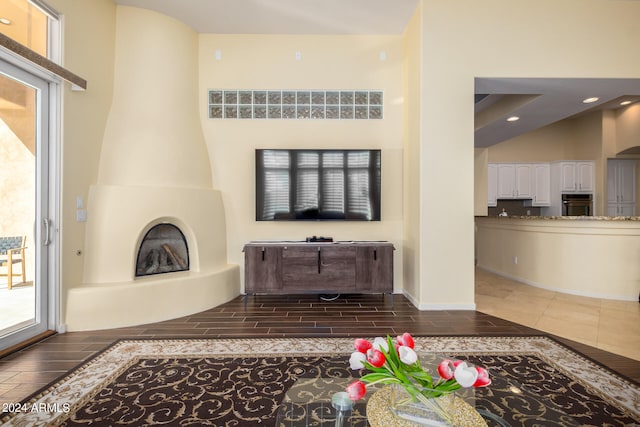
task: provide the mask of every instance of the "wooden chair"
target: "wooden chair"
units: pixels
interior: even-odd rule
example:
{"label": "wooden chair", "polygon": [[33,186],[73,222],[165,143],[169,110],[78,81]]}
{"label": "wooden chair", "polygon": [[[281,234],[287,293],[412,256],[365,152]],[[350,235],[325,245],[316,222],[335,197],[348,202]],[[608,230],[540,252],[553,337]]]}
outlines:
{"label": "wooden chair", "polygon": [[13,236],[9,237],[0,237],[0,266],[7,266],[7,273],[0,273],[0,276],[8,276],[8,290],[12,289],[13,271],[13,264],[21,263],[22,267],[21,275],[22,277],[22,282],[26,282],[25,260],[26,236]]}

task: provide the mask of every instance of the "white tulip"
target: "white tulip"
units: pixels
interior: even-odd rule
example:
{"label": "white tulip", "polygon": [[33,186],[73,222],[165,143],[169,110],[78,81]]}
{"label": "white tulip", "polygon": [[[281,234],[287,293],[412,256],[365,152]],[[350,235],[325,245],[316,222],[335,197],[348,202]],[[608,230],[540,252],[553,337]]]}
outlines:
{"label": "white tulip", "polygon": [[365,354],[356,351],[351,354],[349,362],[350,362],[350,366],[352,370],[356,370],[363,369],[364,367],[364,363],[367,359]]}
{"label": "white tulip", "polygon": [[373,348],[378,350],[387,352],[389,351],[387,339],[380,337],[376,337],[374,340],[373,344]]}
{"label": "white tulip", "polygon": [[455,380],[459,383],[461,387],[466,388],[473,386],[477,379],[478,373],[474,366],[468,366],[466,362],[461,362],[455,369],[454,374]]}
{"label": "white tulip", "polygon": [[404,363],[408,365],[412,365],[416,362],[418,358],[417,354],[414,350],[409,347],[405,346],[399,346],[398,349],[398,353],[400,360]]}

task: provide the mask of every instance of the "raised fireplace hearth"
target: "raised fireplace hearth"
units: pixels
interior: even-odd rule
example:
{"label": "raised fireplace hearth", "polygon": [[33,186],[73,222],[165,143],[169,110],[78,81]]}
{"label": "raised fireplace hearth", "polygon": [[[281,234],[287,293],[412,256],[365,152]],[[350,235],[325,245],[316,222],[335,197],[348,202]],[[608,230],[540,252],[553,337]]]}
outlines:
{"label": "raised fireplace hearth", "polygon": [[159,224],[152,227],[145,235],[138,250],[135,274],[136,277],[176,272],[189,270],[189,254],[187,242],[185,237],[181,230],[176,226],[172,224]]}

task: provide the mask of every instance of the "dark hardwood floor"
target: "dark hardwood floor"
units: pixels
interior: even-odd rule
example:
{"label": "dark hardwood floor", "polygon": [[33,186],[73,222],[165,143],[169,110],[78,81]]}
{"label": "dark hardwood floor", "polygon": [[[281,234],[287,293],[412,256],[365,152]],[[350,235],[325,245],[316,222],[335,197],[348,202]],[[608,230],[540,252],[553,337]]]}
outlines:
{"label": "dark hardwood floor", "polygon": [[[120,338],[200,337],[206,338],[243,337],[373,337],[389,334],[393,336],[407,331],[415,335],[547,335],[539,331],[475,311],[418,311],[403,295],[346,295],[334,301],[323,301],[316,295],[287,295],[283,296],[241,296],[227,303],[204,312],[173,320],[142,326],[91,332],[73,332],[54,335],[38,343],[0,359],[0,402],[18,402],[93,356]],[[556,338],[561,342],[630,379],[640,383],[640,362],[609,353],[565,339]]]}

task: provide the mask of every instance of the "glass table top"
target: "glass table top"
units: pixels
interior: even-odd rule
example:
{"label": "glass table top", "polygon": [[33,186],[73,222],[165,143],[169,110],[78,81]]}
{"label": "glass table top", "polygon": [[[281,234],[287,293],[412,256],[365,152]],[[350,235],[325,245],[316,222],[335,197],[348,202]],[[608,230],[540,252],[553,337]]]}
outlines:
{"label": "glass table top", "polygon": [[[368,387],[366,397],[354,403],[351,409],[340,410],[340,405],[331,404],[336,393],[344,392],[346,387],[355,379],[352,378],[301,378],[287,392],[283,401],[278,410],[276,427],[322,427],[326,426],[363,427],[370,425],[367,419],[367,401],[382,385]],[[490,427],[499,426],[524,426],[536,422],[546,426],[579,426],[580,424],[567,414],[556,404],[508,378],[492,371],[492,384],[488,387],[480,389],[465,389],[455,393],[476,409]]]}

